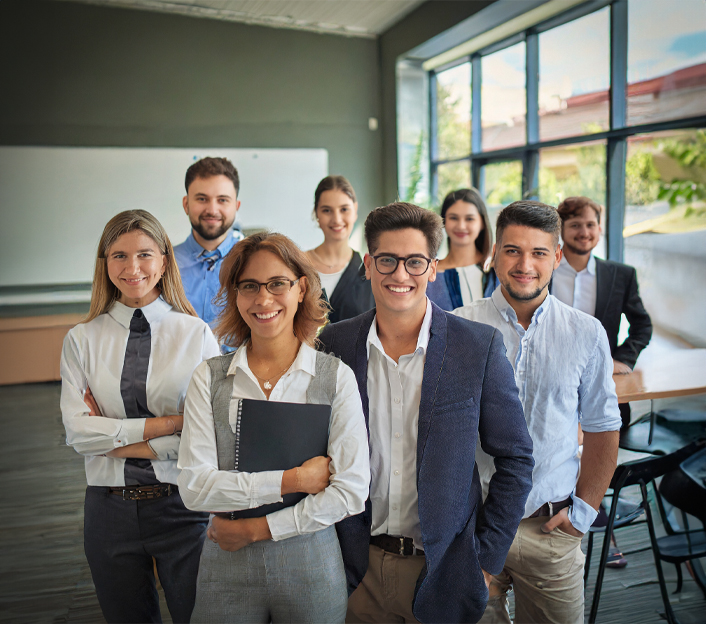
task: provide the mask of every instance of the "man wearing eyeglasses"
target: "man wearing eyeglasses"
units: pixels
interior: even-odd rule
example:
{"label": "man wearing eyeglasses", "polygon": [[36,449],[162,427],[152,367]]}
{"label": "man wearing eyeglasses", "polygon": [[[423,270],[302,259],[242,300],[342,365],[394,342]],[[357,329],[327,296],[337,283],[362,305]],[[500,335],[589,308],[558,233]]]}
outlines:
{"label": "man wearing eyeglasses", "polygon": [[[339,539],[347,567],[350,596],[347,622],[475,622],[481,617],[487,601],[490,576],[500,571],[523,512],[525,500],[531,488],[532,447],[500,333],[489,327],[458,318],[442,310],[426,298],[427,283],[436,279],[436,255],[443,236],[441,219],[434,213],[410,204],[396,203],[374,210],[365,221],[365,233],[369,251],[364,260],[367,277],[371,282],[376,308],[357,317],[325,327],[320,337],[325,349],[339,357],[355,371],[369,430],[371,457],[371,489],[365,512],[337,524]],[[476,441],[494,458],[497,471],[484,504],[475,463]]]}

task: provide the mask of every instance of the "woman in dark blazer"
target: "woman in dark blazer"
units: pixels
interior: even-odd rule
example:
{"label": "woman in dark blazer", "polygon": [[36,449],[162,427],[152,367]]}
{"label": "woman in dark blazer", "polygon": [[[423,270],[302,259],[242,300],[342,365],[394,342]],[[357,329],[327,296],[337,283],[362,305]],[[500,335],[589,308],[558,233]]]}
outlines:
{"label": "woman in dark blazer", "polygon": [[488,266],[492,249],[492,232],[484,201],[476,189],[459,189],[448,194],[443,201],[440,214],[447,234],[448,250],[447,256],[439,261],[437,269],[437,281],[428,283],[427,296],[443,309],[450,311],[469,304],[474,300],[489,296],[497,285],[494,270]]}
{"label": "woman in dark blazer", "polygon": [[369,281],[366,280],[360,255],[349,246],[349,239],[357,219],[357,202],[355,193],[351,185],[345,177],[338,175],[325,177],[319,184],[315,192],[314,216],[324,235],[324,240],[318,247],[305,252],[320,276],[323,294],[332,309],[328,316],[329,322],[333,323],[354,317],[374,307],[374,301]]}

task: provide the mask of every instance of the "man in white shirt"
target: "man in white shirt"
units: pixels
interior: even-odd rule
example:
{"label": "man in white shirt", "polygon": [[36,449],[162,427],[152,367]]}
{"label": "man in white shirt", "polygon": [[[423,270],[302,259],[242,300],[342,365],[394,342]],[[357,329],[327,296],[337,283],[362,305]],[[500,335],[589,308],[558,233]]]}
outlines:
{"label": "man in white shirt", "polygon": [[[532,469],[531,444],[518,398],[511,368],[505,356],[501,335],[490,327],[464,321],[440,309],[426,298],[427,283],[436,279],[436,256],[442,237],[442,222],[435,213],[404,202],[375,209],[366,219],[365,232],[369,253],[365,257],[366,276],[371,282],[376,308],[359,316],[327,326],[319,337],[325,350],[336,355],[354,369],[370,434],[371,488],[365,512],[337,524],[351,594],[347,622],[475,622],[482,615],[487,599],[487,585],[491,574],[499,573],[523,511]],[[494,460],[496,472],[484,504],[474,456],[477,442]]]}
{"label": "man in white shirt", "polygon": [[[515,201],[498,215],[496,230],[497,241],[493,251],[495,270],[501,285],[491,296],[454,311],[457,315],[496,327],[502,333],[534,447],[533,484],[522,519],[502,572],[492,579],[489,604],[481,622],[510,622],[507,606],[507,591],[514,586],[516,622],[529,623],[584,624],[583,568],[585,558],[580,548],[581,538],[592,524],[616,466],[620,420],[612,374],[612,361],[605,332],[597,320],[560,302],[548,292],[553,272],[559,265],[562,253],[559,246],[560,220],[555,208],[533,201]],[[495,468],[484,450],[477,449],[476,459],[484,488],[493,481]],[[585,433],[582,459],[577,459],[579,422]]]}

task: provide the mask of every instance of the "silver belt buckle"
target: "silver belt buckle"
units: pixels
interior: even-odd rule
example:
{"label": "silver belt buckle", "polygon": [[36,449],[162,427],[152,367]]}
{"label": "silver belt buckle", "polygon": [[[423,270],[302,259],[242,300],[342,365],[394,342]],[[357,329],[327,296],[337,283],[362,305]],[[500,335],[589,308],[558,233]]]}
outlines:
{"label": "silver belt buckle", "polygon": [[405,555],[404,550],[404,537],[401,537],[399,538],[400,542],[399,554],[403,556]]}
{"label": "silver belt buckle", "polygon": [[554,516],[553,505],[553,504],[550,500],[547,504],[549,509],[549,516],[550,518]]}

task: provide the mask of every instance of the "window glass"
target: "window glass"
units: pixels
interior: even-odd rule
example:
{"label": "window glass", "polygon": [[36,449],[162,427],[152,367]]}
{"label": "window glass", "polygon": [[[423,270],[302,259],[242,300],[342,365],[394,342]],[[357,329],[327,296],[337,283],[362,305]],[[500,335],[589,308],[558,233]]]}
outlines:
{"label": "window glass", "polygon": [[609,75],[610,71],[609,6],[601,10],[548,31],[539,35],[539,124],[540,140],[545,141],[559,138],[609,130]]}
{"label": "window glass", "polygon": [[440,206],[444,197],[450,192],[462,188],[468,188],[470,185],[471,174],[470,173],[470,161],[466,160],[463,161],[439,165],[437,169],[438,183],[437,206]]}
{"label": "window glass", "polygon": [[629,125],[634,125],[706,114],[706,3],[702,0],[679,0],[678,4],[671,0],[630,0],[628,7],[628,63],[627,120]]}
{"label": "window glass", "polygon": [[[550,148],[540,150],[540,163],[538,196],[540,201],[555,206],[568,197],[581,196],[589,197],[605,208],[606,196],[606,141]],[[595,255],[601,258],[606,258],[605,236],[603,236],[594,251]],[[602,216],[602,226],[605,234],[606,221],[604,212]]]}
{"label": "window glass", "polygon": [[471,150],[471,64],[467,62],[437,74],[437,121],[438,159],[442,160],[463,157],[469,155]]}
{"label": "window glass", "polygon": [[481,112],[482,120],[482,147],[484,151],[493,150],[526,144],[526,62],[525,43],[522,42],[482,58]]}
{"label": "window glass", "polygon": [[642,299],[655,325],[681,337],[691,344],[706,344],[706,327],[703,322],[703,311],[706,307],[706,130],[676,130],[634,136],[629,139],[626,166],[626,207],[624,237],[624,261],[637,269]]}
{"label": "window glass", "polygon": [[522,180],[523,170],[521,161],[509,161],[490,164],[483,167],[484,189],[488,213],[494,232],[498,213],[507,205],[522,198]]}

